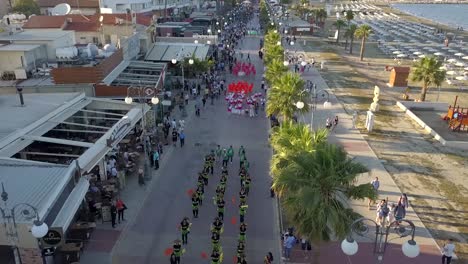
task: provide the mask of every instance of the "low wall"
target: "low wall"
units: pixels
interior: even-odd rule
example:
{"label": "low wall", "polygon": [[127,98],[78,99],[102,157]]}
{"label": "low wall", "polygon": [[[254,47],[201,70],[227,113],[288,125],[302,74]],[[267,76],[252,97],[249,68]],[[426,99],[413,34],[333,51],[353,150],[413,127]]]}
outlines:
{"label": "low wall", "polygon": [[428,132],[438,141],[443,145],[447,147],[468,150],[468,142],[464,141],[449,141],[445,139],[431,127],[415,114],[411,111],[412,109],[417,110],[426,110],[443,111],[447,111],[448,107],[448,103],[428,102],[421,102],[397,101],[397,106],[401,108],[409,117],[419,124],[422,128]]}

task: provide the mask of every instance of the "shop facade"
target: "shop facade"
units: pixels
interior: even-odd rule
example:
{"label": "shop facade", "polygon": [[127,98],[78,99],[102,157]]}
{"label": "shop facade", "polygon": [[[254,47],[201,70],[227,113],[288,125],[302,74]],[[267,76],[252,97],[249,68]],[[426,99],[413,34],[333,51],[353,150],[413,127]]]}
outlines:
{"label": "shop facade", "polygon": [[[108,221],[108,205],[124,185],[127,173],[136,169],[119,167],[119,177],[114,177],[108,170],[106,160],[117,158],[126,146],[137,139],[141,128],[139,124],[143,114],[150,110],[150,106],[130,104],[120,101],[87,97],[83,94],[27,94],[25,98],[25,106],[18,109],[14,95],[2,96],[1,100],[7,103],[1,105],[0,110],[4,114],[0,119],[5,126],[0,129],[0,179],[9,195],[7,204],[8,210],[17,205],[15,218],[2,219],[6,224],[0,226],[0,252],[6,252],[0,256],[1,263],[72,263],[78,261],[81,249],[95,226],[95,221]],[[27,203],[36,209],[40,219],[48,225],[49,229],[45,237],[39,240],[33,237],[30,232],[33,222],[30,216],[22,215],[22,203]],[[24,117],[21,122],[15,122],[13,118]],[[91,212],[90,207],[91,200],[96,210]]]}

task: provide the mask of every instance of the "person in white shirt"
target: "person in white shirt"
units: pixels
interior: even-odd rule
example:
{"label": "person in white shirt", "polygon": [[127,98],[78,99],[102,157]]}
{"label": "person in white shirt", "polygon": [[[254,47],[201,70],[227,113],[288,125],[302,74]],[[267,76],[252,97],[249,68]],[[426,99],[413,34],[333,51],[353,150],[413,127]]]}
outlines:
{"label": "person in white shirt", "polygon": [[115,178],[118,176],[118,172],[116,168],[114,167],[112,167],[111,172],[111,176]]}
{"label": "person in white shirt", "polygon": [[455,246],[453,243],[453,239],[449,239],[442,249],[442,264],[450,264],[454,253],[455,247]]}

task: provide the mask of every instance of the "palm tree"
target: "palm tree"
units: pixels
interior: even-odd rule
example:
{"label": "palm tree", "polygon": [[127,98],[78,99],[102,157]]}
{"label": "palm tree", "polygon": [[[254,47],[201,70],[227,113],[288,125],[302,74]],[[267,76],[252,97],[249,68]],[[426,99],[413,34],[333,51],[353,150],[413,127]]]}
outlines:
{"label": "palm tree", "polygon": [[306,236],[313,241],[326,241],[333,237],[344,238],[348,233],[351,222],[359,216],[346,204],[349,199],[361,199],[368,198],[375,199],[376,195],[374,190],[370,184],[354,185],[358,174],[366,172],[367,168],[360,164],[353,161],[341,147],[327,143],[320,143],[315,146],[315,150],[310,152],[304,151],[290,152],[284,155],[289,162],[281,168],[273,170],[273,188],[280,198],[288,218],[296,228],[298,232]]}
{"label": "palm tree", "polygon": [[350,21],[354,19],[354,14],[352,10],[347,10],[346,13],[345,17],[347,21],[348,26],[350,25]]}
{"label": "palm tree", "polygon": [[349,53],[352,54],[354,40],[356,29],[357,31],[357,26],[354,24],[352,24],[348,27],[347,32],[350,38],[350,46]]}
{"label": "palm tree", "polygon": [[273,59],[268,65],[265,72],[265,78],[270,85],[272,84],[285,73],[288,71],[288,67],[284,66],[283,61],[284,60],[277,59]]}
{"label": "palm tree", "polygon": [[265,46],[265,52],[264,61],[267,66],[274,60],[276,59],[279,60],[283,60],[284,56],[284,48],[280,45],[278,45],[274,44],[276,45],[271,45]]}
{"label": "palm tree", "polygon": [[355,36],[362,39],[361,43],[360,60],[363,61],[364,54],[365,48],[365,44],[366,40],[372,32],[372,30],[370,26],[368,25],[360,25],[355,32]]}
{"label": "palm tree", "polygon": [[307,97],[308,99],[308,93],[304,91],[304,82],[300,75],[294,73],[288,72],[276,80],[269,91],[268,96],[268,102],[266,110],[268,116],[274,115],[278,115],[282,116],[284,122],[292,119],[295,112],[307,112],[309,107],[306,103],[302,109],[297,109],[295,105],[298,101],[304,102]]}
{"label": "palm tree", "polygon": [[421,91],[420,96],[420,101],[425,101],[427,91],[430,85],[440,86],[445,79],[446,71],[440,69],[444,63],[438,60],[434,57],[425,57],[414,63],[413,69],[414,69],[411,79],[412,81],[423,82]]}
{"label": "palm tree", "polygon": [[346,24],[343,20],[339,19],[332,25],[336,26],[338,32],[337,36],[336,43],[339,43],[340,31],[342,27],[346,26]]}
{"label": "palm tree", "polygon": [[325,21],[327,17],[327,13],[325,9],[321,8],[323,9],[319,9],[318,12],[318,16],[323,27]]}
{"label": "palm tree", "polygon": [[279,156],[279,157],[283,156],[283,153],[293,153],[303,151],[310,152],[314,150],[314,146],[321,143],[326,142],[328,134],[328,129],[320,129],[314,132],[311,131],[309,126],[301,123],[297,123],[290,121],[282,122],[281,126],[274,128],[270,138],[270,143],[275,151]]}

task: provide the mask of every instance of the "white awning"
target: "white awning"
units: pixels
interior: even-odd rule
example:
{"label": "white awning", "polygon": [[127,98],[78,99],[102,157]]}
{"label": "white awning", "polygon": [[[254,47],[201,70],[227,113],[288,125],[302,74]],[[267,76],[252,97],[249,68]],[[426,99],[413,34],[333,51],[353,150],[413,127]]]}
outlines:
{"label": "white awning", "polygon": [[57,227],[61,228],[65,232],[68,228],[73,219],[85,196],[88,190],[89,186],[89,182],[85,177],[81,177],[78,183],[68,197],[55,219],[51,227]]}

